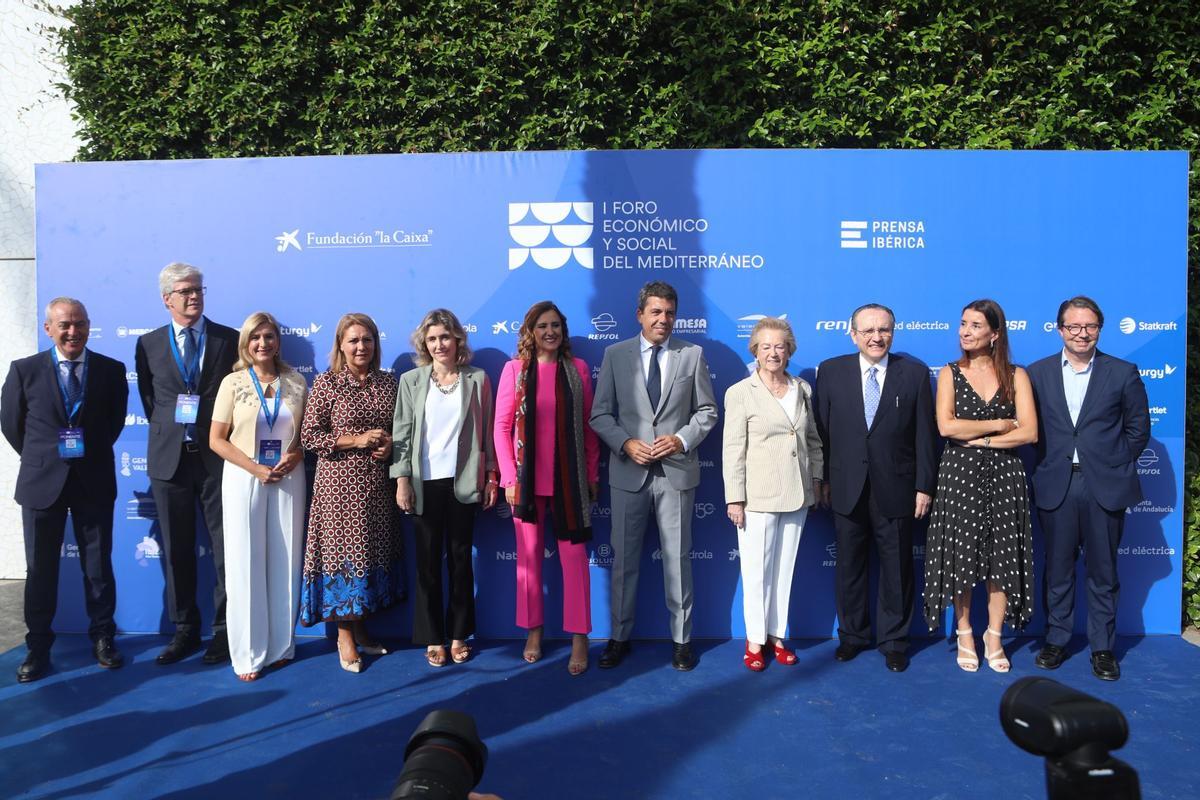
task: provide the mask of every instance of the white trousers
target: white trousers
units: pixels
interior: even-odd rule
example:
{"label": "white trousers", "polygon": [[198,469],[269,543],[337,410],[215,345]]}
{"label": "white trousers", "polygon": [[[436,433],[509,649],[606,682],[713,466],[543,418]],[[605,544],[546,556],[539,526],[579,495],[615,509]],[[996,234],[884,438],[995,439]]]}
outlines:
{"label": "white trousers", "polygon": [[303,470],[293,471],[276,483],[264,485],[243,469],[227,463],[223,472],[222,490],[227,602],[227,632],[233,669],[240,674],[260,671],[273,662],[294,657],[294,631],[298,613],[306,487]]}
{"label": "white trousers", "polygon": [[768,635],[782,640],[786,634],[790,596],[795,562],[808,508],[788,512],[763,512],[745,511],[745,527],[738,532],[746,639],[757,644],[765,644]]}

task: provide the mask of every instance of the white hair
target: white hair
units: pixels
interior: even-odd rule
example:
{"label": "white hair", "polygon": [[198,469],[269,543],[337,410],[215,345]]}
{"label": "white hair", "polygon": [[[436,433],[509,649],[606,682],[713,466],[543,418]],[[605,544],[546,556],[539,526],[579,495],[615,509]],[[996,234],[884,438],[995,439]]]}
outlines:
{"label": "white hair", "polygon": [[203,276],[201,270],[191,265],[181,262],[172,262],[163,268],[159,276],[160,295],[167,296],[172,290],[176,282],[194,280],[199,283],[203,283]]}
{"label": "white hair", "polygon": [[67,305],[79,308],[83,315],[85,320],[89,320],[86,308],[82,302],[74,298],[64,296],[60,296],[54,298],[47,303],[44,310],[44,319],[48,324],[50,321],[52,310],[55,306],[62,305]]}

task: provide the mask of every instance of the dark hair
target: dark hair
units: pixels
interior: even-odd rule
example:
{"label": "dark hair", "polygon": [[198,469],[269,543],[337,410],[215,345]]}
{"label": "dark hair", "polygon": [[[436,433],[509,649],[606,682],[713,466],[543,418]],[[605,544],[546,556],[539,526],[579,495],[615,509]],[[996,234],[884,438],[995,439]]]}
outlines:
{"label": "dark hair", "polygon": [[[1014,370],[1011,362],[1005,315],[999,304],[990,299],[979,299],[967,304],[961,311],[971,310],[983,314],[990,328],[998,335],[992,346],[992,363],[999,385],[999,399],[1003,401],[1015,399]],[[960,367],[965,367],[969,364],[965,350],[959,361]]]}
{"label": "dark hair", "polygon": [[869,310],[880,310],[886,312],[891,319],[893,327],[895,323],[895,314],[889,307],[876,303],[867,303],[855,309],[852,313],[850,319],[850,325],[851,329],[857,331],[855,326],[857,317],[862,311]]}
{"label": "dark hair", "polygon": [[1057,315],[1057,326],[1062,327],[1066,311],[1071,307],[1091,310],[1097,317],[1098,322],[1102,329],[1104,322],[1104,316],[1097,303],[1087,296],[1079,295],[1062,302],[1059,307]]}
{"label": "dark hair", "polygon": [[678,310],[678,297],[675,289],[668,283],[661,281],[652,281],[645,284],[639,292],[637,309],[640,311],[644,310],[646,303],[650,297],[655,297],[669,301]]}
{"label": "dark hair", "polygon": [[545,300],[536,303],[528,310],[518,332],[517,358],[527,362],[536,358],[537,348],[534,333],[534,329],[540,316],[549,311],[553,311],[559,316],[562,326],[562,342],[558,351],[558,358],[563,361],[572,359],[567,323],[567,319],[553,301]]}

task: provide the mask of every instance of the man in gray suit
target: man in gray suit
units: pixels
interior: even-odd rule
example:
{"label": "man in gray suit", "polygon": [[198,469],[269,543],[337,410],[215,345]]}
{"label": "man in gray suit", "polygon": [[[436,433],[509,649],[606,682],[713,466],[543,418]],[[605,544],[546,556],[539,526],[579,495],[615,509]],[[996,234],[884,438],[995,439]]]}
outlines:
{"label": "man in gray suit", "polygon": [[678,304],[676,291],[668,283],[653,281],[639,291],[637,317],[643,331],[639,337],[616,344],[606,349],[595,392],[590,422],[594,431],[610,447],[609,474],[612,503],[612,538],[611,637],[598,663],[601,668],[616,667],[629,651],[636,606],[636,593],[643,539],[650,513],[654,514],[660,534],[666,602],[671,618],[674,669],[691,670],[697,662],[689,646],[693,594],[690,555],[694,493],[699,480],[698,447],[717,422],[717,409],[707,363],[699,346],[671,338]]}

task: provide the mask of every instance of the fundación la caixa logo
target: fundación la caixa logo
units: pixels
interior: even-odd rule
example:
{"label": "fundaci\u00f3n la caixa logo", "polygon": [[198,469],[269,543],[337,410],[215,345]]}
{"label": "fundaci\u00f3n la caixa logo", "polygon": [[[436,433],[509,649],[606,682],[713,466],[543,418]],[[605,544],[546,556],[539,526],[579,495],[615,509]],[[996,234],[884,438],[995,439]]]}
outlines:
{"label": "fundaci\u00f3n la caixa logo", "polygon": [[588,245],[593,229],[593,203],[584,201],[572,202],[509,202],[508,207],[508,222],[510,237],[519,247],[509,247],[508,267],[510,271],[520,268],[531,259],[539,267],[550,270],[559,269],[573,259],[582,268],[593,269],[593,248]]}

